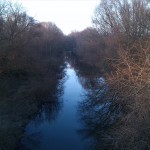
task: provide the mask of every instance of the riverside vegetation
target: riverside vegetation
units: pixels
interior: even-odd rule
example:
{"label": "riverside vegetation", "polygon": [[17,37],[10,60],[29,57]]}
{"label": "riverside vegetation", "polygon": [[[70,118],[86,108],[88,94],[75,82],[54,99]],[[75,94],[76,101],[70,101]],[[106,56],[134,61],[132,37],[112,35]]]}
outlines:
{"label": "riverside vegetation", "polygon": [[20,140],[24,131],[24,128],[29,119],[37,112],[41,102],[51,102],[51,96],[55,93],[58,80],[62,78],[63,74],[63,66],[64,62],[63,51],[63,33],[55,24],[51,23],[40,23],[36,21],[31,17],[27,15],[23,8],[18,4],[13,4],[9,2],[0,2],[0,150],[14,150],[19,149],[20,144]]}
{"label": "riverside vegetation", "polygon": [[[69,36],[64,36],[60,29],[54,23],[40,23],[27,15],[20,6],[5,2],[0,3],[0,150],[17,149],[25,126],[28,121],[38,110],[40,103],[51,101],[51,96],[56,93],[56,88],[58,84],[58,80],[62,78],[63,74],[64,54],[65,50],[71,54],[76,58],[76,63],[77,73],[79,77],[86,77],[88,82],[83,85],[91,91],[86,97],[85,101],[80,104],[81,119],[83,120],[86,126],[86,134],[95,138],[97,150],[146,150],[150,149],[150,108],[150,18],[150,4],[149,0],[101,0],[94,13],[93,22],[94,28],[90,27],[80,32],[72,32]],[[97,70],[105,77],[105,83],[101,82],[100,86],[90,77],[92,68],[92,71]]]}
{"label": "riverside vegetation", "polygon": [[[93,22],[95,28],[88,28],[81,32],[75,32],[69,35],[76,45],[73,50],[79,62],[101,70],[106,80],[106,84],[101,84],[100,92],[92,92],[81,106],[81,118],[84,120],[87,127],[86,131],[89,131],[88,135],[93,135],[97,142],[96,149],[130,150],[146,150],[150,149],[150,130],[149,126],[150,120],[150,67],[150,2],[147,0],[102,0],[95,10]],[[91,88],[90,84],[87,84],[88,88]],[[95,107],[99,107],[99,109],[95,109]]]}

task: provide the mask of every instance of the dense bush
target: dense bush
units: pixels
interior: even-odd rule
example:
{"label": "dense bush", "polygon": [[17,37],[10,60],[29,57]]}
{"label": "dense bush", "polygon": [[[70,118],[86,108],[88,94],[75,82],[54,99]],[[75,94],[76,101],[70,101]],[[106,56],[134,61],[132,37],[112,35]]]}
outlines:
{"label": "dense bush", "polygon": [[92,88],[91,81],[87,84],[91,86],[87,88],[90,90],[85,100],[81,105],[81,117],[84,121],[87,128],[85,131],[87,131],[86,135],[93,135],[97,142],[96,147],[97,149],[130,150],[146,150],[150,149],[150,130],[149,125],[150,115],[150,63],[150,2],[146,0],[102,0],[96,9],[93,21],[95,29],[88,29],[74,35],[77,40],[76,54],[80,61],[93,66],[96,64],[105,70],[104,76],[106,77],[106,84],[100,85],[99,90]]}
{"label": "dense bush", "polygon": [[20,140],[23,134],[25,125],[29,120],[38,110],[39,104],[49,101],[50,102],[58,84],[63,75],[63,67],[64,62],[63,51],[63,40],[64,36],[60,29],[56,25],[52,23],[40,23],[36,21],[31,17],[27,15],[23,8],[20,5],[5,1],[0,1],[0,121],[0,150],[14,150],[19,149]]}
{"label": "dense bush", "polygon": [[103,59],[101,58],[105,58],[103,56],[105,55],[103,50],[105,46],[104,44],[103,37],[99,35],[99,34],[96,29],[92,28],[88,28],[80,32],[74,32],[69,35],[69,39],[71,40],[73,46],[72,50],[73,52],[77,57],[79,62],[86,65],[97,68],[102,66],[103,62]]}
{"label": "dense bush", "polygon": [[[150,44],[149,40],[150,32],[150,22],[149,15],[150,17],[149,1],[143,0],[134,0],[130,1],[126,0],[115,0],[111,1],[107,0],[108,1],[102,1],[97,8],[95,13],[95,17],[93,20],[99,33],[105,35],[107,41],[104,42],[108,45],[109,51],[114,50],[116,55],[112,55],[108,60],[108,64],[110,68],[111,65],[111,73],[107,74],[106,78],[108,85],[106,95],[103,99],[104,104],[111,104],[108,113],[103,115],[104,119],[105,129],[99,128],[100,135],[102,142],[103,149],[133,149],[138,150],[149,149],[150,145],[149,136],[150,136],[149,123],[150,118],[149,114],[150,98],[149,100],[150,92]],[[109,125],[109,121],[110,123],[114,115],[119,116],[113,120],[113,124]]]}

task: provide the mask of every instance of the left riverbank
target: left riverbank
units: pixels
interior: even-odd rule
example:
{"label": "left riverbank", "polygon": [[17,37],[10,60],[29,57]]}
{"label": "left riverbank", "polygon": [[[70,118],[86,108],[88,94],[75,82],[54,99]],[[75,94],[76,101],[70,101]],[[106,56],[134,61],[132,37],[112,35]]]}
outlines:
{"label": "left riverbank", "polygon": [[55,72],[51,67],[49,73],[41,75],[34,75],[34,74],[29,76],[24,74],[9,74],[1,75],[0,80],[0,121],[0,150],[14,150],[19,149],[20,140],[23,134],[25,125],[26,125],[31,118],[38,112],[38,109],[42,103],[49,102],[51,101],[51,96],[56,93],[56,88],[58,85],[59,81],[63,76],[63,65],[55,67]]}
{"label": "left riverbank", "polygon": [[60,79],[63,77],[64,52],[63,43],[64,34],[62,32],[54,23],[48,22],[44,22],[40,23],[36,21],[31,17],[27,15],[25,11],[20,5],[5,1],[1,1],[0,4],[0,11],[4,13],[0,14],[0,69],[0,150],[15,150],[19,149],[20,140],[23,134],[25,125],[28,123],[29,119],[33,117],[39,109],[41,103],[51,101],[51,97],[55,92]]}

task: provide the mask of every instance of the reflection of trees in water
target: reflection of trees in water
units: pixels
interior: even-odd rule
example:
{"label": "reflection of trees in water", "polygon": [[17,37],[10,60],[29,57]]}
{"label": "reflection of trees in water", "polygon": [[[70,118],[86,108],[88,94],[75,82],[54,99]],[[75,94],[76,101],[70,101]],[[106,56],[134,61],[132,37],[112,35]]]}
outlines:
{"label": "reflection of trees in water", "polygon": [[100,116],[105,113],[105,109],[104,108],[106,108],[103,104],[103,107],[102,106],[100,102],[100,100],[98,96],[101,93],[102,96],[104,91],[105,93],[105,88],[106,87],[102,86],[100,91],[98,87],[97,88],[93,86],[94,79],[92,82],[90,78],[90,80],[86,80],[86,83],[84,80],[84,87],[86,87],[87,91],[83,101],[79,103],[79,110],[81,119],[84,124],[84,128],[78,131],[86,137],[92,137],[96,140],[97,140],[97,136],[98,130],[101,124],[101,120],[102,121]]}
{"label": "reflection of trees in water", "polygon": [[39,132],[37,133],[31,133],[30,136],[28,136],[22,139],[23,146],[21,143],[21,147],[20,150],[39,150],[41,142],[40,143],[40,138],[41,136]]}
{"label": "reflection of trees in water", "polygon": [[[38,113],[34,119],[32,120],[31,125],[31,130],[32,128],[32,127],[36,129],[36,128],[38,129],[38,127],[41,128],[41,125],[45,122],[49,122],[49,123],[57,118],[58,115],[60,110],[61,110],[62,106],[62,101],[60,101],[60,100],[57,96],[53,96],[53,97],[55,100],[51,102],[48,102],[42,105],[39,112]],[[41,142],[42,137],[42,133],[40,129],[36,131],[35,129],[36,132],[29,131],[23,140],[24,145],[22,149],[25,150],[33,150],[37,149],[36,150],[40,149],[40,145],[42,145],[42,140]]]}
{"label": "reflection of trees in water", "polygon": [[[120,110],[119,105],[117,109],[112,107],[113,106],[110,102],[110,94],[111,94],[111,100],[116,97],[114,94],[107,92],[109,87],[106,84],[104,78],[100,77],[100,73],[96,73],[98,74],[92,72],[87,74],[86,73],[82,73],[83,71],[84,70],[80,71],[80,67],[77,72],[80,82],[85,89],[86,89],[86,93],[83,101],[79,103],[79,107],[78,107],[80,115],[80,118],[84,125],[83,129],[78,130],[83,136],[87,138],[90,137],[94,138],[96,149],[103,149],[103,146],[107,144],[108,145],[110,144],[106,142],[104,138],[106,138],[107,132],[109,132],[109,130],[116,122],[119,118],[120,114]],[[109,146],[106,147],[108,147],[109,150]]]}
{"label": "reflection of trees in water", "polygon": [[49,103],[44,104],[41,108],[39,113],[35,119],[34,122],[38,124],[39,126],[40,122],[41,122],[41,123],[46,120],[46,121],[50,121],[49,122],[56,119],[58,115],[58,113],[62,106],[62,102],[59,102],[61,101],[54,99],[57,100]]}
{"label": "reflection of trees in water", "polygon": [[[149,114],[147,110],[150,110],[144,103],[144,100],[141,105],[145,106],[145,110],[137,110],[142,106],[137,105],[139,103],[134,104],[132,95],[130,95],[125,99],[123,94],[127,91],[123,91],[120,95],[118,86],[116,90],[114,87],[99,83],[96,78],[90,79],[92,78],[85,77],[79,73],[79,77],[82,84],[86,89],[87,92],[83,101],[79,103],[79,108],[80,118],[84,125],[84,127],[78,131],[86,137],[93,137],[95,140],[96,150],[100,149],[101,150],[107,150],[114,149],[118,150],[123,149],[146,150],[150,149],[149,145],[150,141],[149,134],[150,129],[146,127],[149,126]],[[131,113],[130,110],[135,104],[137,108]],[[143,115],[143,111],[145,114]],[[140,115],[137,113],[141,113]],[[140,98],[142,97],[137,97]]]}
{"label": "reflection of trees in water", "polygon": [[55,93],[52,94],[50,98],[50,101],[43,104],[41,104],[39,111],[39,112],[36,117],[34,121],[36,123],[37,123],[39,126],[40,122],[42,123],[44,120],[47,121],[51,122],[51,121],[56,119],[60,110],[61,110],[63,104],[61,99],[61,95],[62,96],[64,91],[62,90],[64,89],[63,84],[65,82],[65,78],[61,79],[59,82],[58,80],[57,89],[56,87]]}
{"label": "reflection of trees in water", "polygon": [[78,59],[78,57],[73,53],[75,52],[69,52],[67,53],[66,54],[66,61],[74,68],[75,68],[77,74],[83,76],[84,78],[87,77],[93,77],[91,78],[96,77],[98,77],[102,71],[98,68],[96,66],[94,67],[91,63],[91,67],[89,64],[85,63]]}
{"label": "reflection of trees in water", "polygon": [[[63,86],[66,79],[64,77],[64,71],[62,74],[63,79],[60,79],[57,84],[57,87],[54,94],[50,96],[50,101],[43,103],[44,102],[39,103],[39,111],[35,118],[31,121],[30,125],[31,131],[27,132],[22,140],[23,145],[21,146],[22,150],[36,150],[40,149],[41,141],[42,137],[41,139],[42,134],[39,129],[36,131],[36,128],[40,127],[41,129],[40,124],[41,126],[44,122],[48,122],[49,123],[57,118],[57,116],[58,116],[63,104],[61,97],[62,96],[64,91],[63,92],[64,87]],[[35,131],[34,133],[34,129],[32,132],[32,128],[35,128],[36,133]]]}

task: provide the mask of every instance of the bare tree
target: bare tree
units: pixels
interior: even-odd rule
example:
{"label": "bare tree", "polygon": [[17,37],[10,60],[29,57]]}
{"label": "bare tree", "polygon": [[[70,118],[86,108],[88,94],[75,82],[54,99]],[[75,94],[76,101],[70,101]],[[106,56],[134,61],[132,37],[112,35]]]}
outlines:
{"label": "bare tree", "polygon": [[[115,50],[117,53],[117,57],[110,58],[108,62],[109,66],[112,66],[112,70],[111,74],[107,74],[106,78],[108,85],[108,90],[106,96],[104,96],[104,104],[110,103],[109,111],[107,115],[103,116],[105,121],[107,130],[101,131],[98,132],[103,133],[102,142],[105,150],[109,144],[111,145],[110,149],[121,150],[127,149],[128,150],[132,149],[135,150],[145,150],[150,149],[150,142],[149,138],[150,132],[149,126],[150,114],[149,108],[150,104],[149,98],[150,94],[150,41],[150,0],[102,0],[99,6],[97,7],[93,21],[98,32],[104,36],[106,45],[109,45],[109,49],[113,51],[115,46]],[[116,111],[119,116],[111,125],[107,124],[112,118]],[[107,129],[107,125],[109,126]]]}
{"label": "bare tree", "polygon": [[105,34],[117,32],[118,33],[125,33],[125,34],[128,38],[131,37],[140,37],[145,36],[150,34],[150,2],[145,0],[102,0],[101,2],[95,11],[95,17],[93,18],[93,22],[98,30],[100,31],[98,32]]}
{"label": "bare tree", "polygon": [[18,39],[22,37],[24,33],[26,33],[31,27],[34,23],[34,22],[33,18],[28,16],[24,10],[21,5],[17,4],[13,4],[10,2],[2,2],[4,3],[0,3],[0,31],[1,33],[0,40],[6,40],[12,42],[16,39],[18,38]]}

